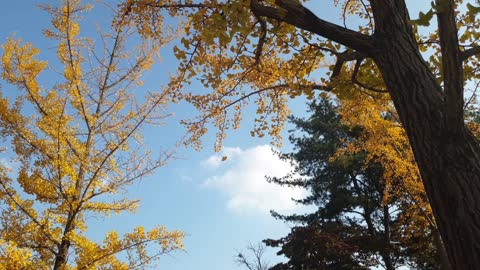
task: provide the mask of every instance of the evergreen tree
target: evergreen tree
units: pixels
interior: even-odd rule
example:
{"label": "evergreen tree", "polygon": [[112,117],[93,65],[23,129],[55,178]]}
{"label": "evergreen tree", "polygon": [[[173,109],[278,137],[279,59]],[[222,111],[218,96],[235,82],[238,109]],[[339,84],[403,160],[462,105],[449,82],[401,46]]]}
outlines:
{"label": "evergreen tree", "polygon": [[283,178],[272,178],[268,180],[281,185],[294,186],[307,189],[311,193],[305,198],[297,201],[301,204],[317,206],[317,210],[307,214],[282,215],[272,211],[276,218],[296,224],[288,236],[277,240],[268,239],[264,242],[269,246],[282,248],[277,254],[286,256],[289,260],[274,266],[274,270],[295,269],[367,269],[373,266],[382,266],[386,269],[396,269],[402,265],[407,265],[420,269],[438,269],[440,264],[434,239],[436,229],[425,225],[420,221],[424,219],[419,211],[408,211],[415,202],[406,200],[404,196],[397,196],[398,192],[391,194],[389,187],[384,180],[384,169],[381,164],[373,161],[365,163],[366,152],[353,153],[340,151],[349,143],[359,138],[364,129],[359,127],[350,128],[341,123],[336,104],[327,99],[321,99],[310,104],[311,117],[307,120],[293,117],[289,119],[301,133],[291,133],[289,140],[295,145],[294,153],[280,154],[283,159],[290,160],[295,166],[294,172]]}

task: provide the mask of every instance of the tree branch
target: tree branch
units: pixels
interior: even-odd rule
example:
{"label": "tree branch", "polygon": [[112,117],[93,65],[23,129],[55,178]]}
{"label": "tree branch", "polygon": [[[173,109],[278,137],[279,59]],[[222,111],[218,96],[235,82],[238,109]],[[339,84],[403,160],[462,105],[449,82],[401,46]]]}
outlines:
{"label": "tree branch", "polygon": [[33,214],[20,203],[15,195],[11,193],[9,187],[7,187],[5,183],[1,181],[0,180],[0,185],[3,190],[3,193],[9,197],[9,198],[21,212],[25,214],[30,220],[38,226],[45,237],[53,243],[58,246],[59,242],[52,236],[49,230],[45,228],[45,225],[38,220],[35,216],[35,214]]}
{"label": "tree branch", "polygon": [[372,37],[352,30],[347,29],[319,18],[313,13],[298,2],[294,0],[276,0],[275,4],[281,8],[277,8],[260,4],[257,0],[251,0],[251,11],[257,16],[262,16],[290,24],[298,28],[314,33],[338,43],[366,54],[370,53],[375,49],[374,40]]}
{"label": "tree branch", "polygon": [[[224,111],[238,103],[252,96],[257,95],[263,92],[281,89],[282,88],[287,88],[308,89],[315,90],[332,91],[331,87],[322,84],[300,85],[282,84],[278,84],[256,90],[244,95],[233,101],[228,103],[228,104],[219,108],[220,111]],[[200,120],[193,122],[185,122],[185,124],[190,125],[198,125],[202,123],[206,120],[214,115],[214,113],[210,113],[203,116]]]}
{"label": "tree branch", "polygon": [[469,58],[476,55],[480,54],[480,46],[475,46],[471,48],[464,51],[460,52],[460,57],[461,61],[465,61]]}
{"label": "tree branch", "polygon": [[267,27],[266,20],[262,17],[255,15],[255,16],[260,24],[260,30],[261,30],[259,39],[257,44],[257,48],[255,50],[255,60],[256,64],[260,64],[263,48],[266,38],[267,31]]}
{"label": "tree branch", "polygon": [[436,5],[439,36],[441,49],[444,84],[444,88],[446,100],[446,112],[450,130],[454,132],[460,130],[464,124],[463,119],[463,96],[464,92],[463,83],[463,65],[460,52],[458,38],[458,31],[456,26],[455,7],[455,0],[435,0]]}
{"label": "tree branch", "polygon": [[350,61],[356,60],[360,58],[364,58],[366,57],[362,54],[354,51],[355,52],[348,51],[344,51],[344,52],[337,54],[337,62],[336,62],[332,72],[331,78],[334,78],[341,74],[340,73],[344,63]]}
{"label": "tree branch", "polygon": [[388,90],[380,89],[370,86],[359,81],[357,77],[362,61],[363,63],[364,58],[358,58],[355,65],[352,75],[351,79],[352,83],[357,85],[368,90],[379,93],[388,93]]}

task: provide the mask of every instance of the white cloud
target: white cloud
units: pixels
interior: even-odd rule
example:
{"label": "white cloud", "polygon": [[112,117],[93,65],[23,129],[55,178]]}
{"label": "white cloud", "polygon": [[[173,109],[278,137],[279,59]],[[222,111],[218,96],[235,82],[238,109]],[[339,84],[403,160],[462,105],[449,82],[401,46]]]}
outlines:
{"label": "white cloud", "polygon": [[[206,168],[215,169],[214,175],[209,176],[204,184],[208,187],[216,189],[225,194],[228,198],[227,207],[233,211],[242,213],[254,211],[268,214],[271,209],[284,213],[291,212],[301,207],[294,203],[291,198],[302,198],[304,194],[304,190],[285,187],[266,182],[265,176],[274,176],[279,177],[284,176],[291,171],[292,167],[288,162],[280,160],[278,156],[272,152],[272,148],[267,145],[263,145],[244,150],[237,148],[226,148],[221,154],[212,156],[207,159],[202,163]],[[223,156],[226,156],[228,160],[222,161]]]}

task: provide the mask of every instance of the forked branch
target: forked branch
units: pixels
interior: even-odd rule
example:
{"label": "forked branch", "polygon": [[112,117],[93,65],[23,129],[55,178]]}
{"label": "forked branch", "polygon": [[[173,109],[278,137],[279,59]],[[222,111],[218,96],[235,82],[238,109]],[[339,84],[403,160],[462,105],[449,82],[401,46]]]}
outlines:
{"label": "forked branch", "polygon": [[275,4],[279,7],[266,6],[262,4],[257,0],[251,0],[250,6],[253,13],[257,16],[261,16],[290,24],[296,27],[316,34],[363,53],[368,54],[373,51],[375,47],[373,37],[351,30],[344,28],[340,26],[321,19],[304,6],[299,2],[294,0],[276,0]]}
{"label": "forked branch", "polygon": [[374,92],[381,93],[388,93],[388,91],[383,89],[379,89],[368,85],[359,81],[357,77],[358,77],[358,73],[361,65],[364,59],[365,58],[358,58],[355,65],[354,70],[352,74],[351,80],[353,84],[357,85],[363,88]]}

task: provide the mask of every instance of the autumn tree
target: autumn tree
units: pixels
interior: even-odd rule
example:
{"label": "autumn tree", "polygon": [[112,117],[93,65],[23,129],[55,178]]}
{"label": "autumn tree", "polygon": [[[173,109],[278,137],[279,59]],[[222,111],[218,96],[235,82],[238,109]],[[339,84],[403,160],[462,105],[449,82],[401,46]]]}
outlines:
{"label": "autumn tree", "polygon": [[[111,29],[104,30],[98,41],[80,36],[80,19],[92,8],[75,0],[64,0],[59,7],[46,5],[42,7],[52,15],[52,27],[43,31],[46,37],[55,43],[58,62],[48,63],[37,58],[40,51],[31,44],[11,37],[2,45],[1,74],[4,85],[0,99],[0,129],[2,140],[10,142],[8,154],[12,159],[13,168],[4,163],[0,163],[0,264],[2,269],[143,269],[158,259],[160,255],[182,248],[183,232],[169,231],[161,225],[148,231],[140,226],[120,237],[116,231],[109,232],[100,242],[87,239],[88,217],[103,216],[135,210],[139,201],[122,196],[128,186],[164,164],[171,152],[153,153],[143,147],[141,129],[147,124],[157,125],[166,117],[165,106],[169,101],[167,89],[152,94],[141,90],[141,76],[152,64],[159,47],[169,39],[168,35],[132,45],[133,29],[123,18],[113,21]],[[47,84],[41,74],[46,70],[50,72]]]}
{"label": "autumn tree", "polygon": [[[336,156],[363,154],[363,166],[373,163],[381,164],[383,172],[380,179],[385,185],[385,192],[382,199],[382,203],[389,202],[393,199],[397,202],[393,208],[398,208],[399,218],[398,222],[402,224],[402,233],[399,241],[403,244],[406,256],[420,264],[415,268],[426,266],[439,264],[441,269],[450,269],[446,251],[421,180],[419,171],[404,130],[401,125],[397,114],[388,98],[381,94],[359,97],[359,92],[348,94],[342,101],[338,111],[342,123],[352,129],[361,127],[362,131],[358,137],[349,141],[337,152]],[[469,116],[468,124],[472,127],[476,127],[475,121]],[[436,255],[432,256],[432,249],[427,247],[434,244]],[[470,110],[474,115],[476,110],[474,105]],[[423,239],[428,241],[419,241]]]}
{"label": "autumn tree", "polygon": [[[312,114],[308,119],[290,117],[294,127],[289,138],[295,148],[293,153],[280,154],[281,158],[288,160],[294,164],[294,169],[291,174],[281,178],[269,178],[274,183],[307,189],[309,196],[297,201],[301,204],[313,206],[318,209],[312,213],[304,214],[282,215],[273,211],[275,217],[295,225],[287,236],[277,240],[267,239],[266,243],[270,246],[281,248],[279,255],[284,255],[290,260],[278,264],[272,269],[367,269],[374,266],[392,270],[406,264],[416,269],[440,269],[449,269],[447,260],[442,261],[443,247],[441,243],[434,241],[438,231],[421,185],[412,159],[408,160],[400,154],[408,155],[410,149],[400,125],[395,125],[395,120],[386,112],[373,105],[379,101],[367,97],[354,107],[342,103],[337,107],[328,99],[312,102],[309,107]],[[347,124],[340,120],[352,111],[370,116],[370,121],[366,122],[369,126]],[[372,153],[368,151],[366,141],[376,141],[380,150]],[[387,149],[396,147],[397,151],[392,152]],[[341,118],[338,111],[345,115]]]}
{"label": "autumn tree", "polygon": [[[351,85],[364,92],[388,92],[394,104],[411,146],[453,268],[458,269],[476,269],[480,263],[480,202],[480,145],[464,122],[464,93],[478,78],[478,24],[476,17],[479,10],[477,0],[435,0],[429,10],[413,21],[405,0],[334,0],[345,22],[343,26],[322,19],[298,0],[242,0],[226,1],[210,0],[198,2],[191,1],[129,0],[122,3],[120,15],[125,14],[143,30],[148,29],[159,30],[154,26],[148,26],[148,21],[156,21],[167,16],[181,17],[186,21],[181,45],[173,49],[181,62],[177,76],[172,79],[171,85],[177,86],[196,77],[206,86],[214,90],[206,94],[187,94],[183,97],[196,106],[203,114],[197,121],[189,122],[193,141],[206,132],[205,118],[210,118],[219,129],[218,142],[222,141],[226,128],[237,128],[241,109],[251,97],[256,96],[258,118],[252,134],[261,136],[267,132],[277,138],[288,113],[286,99],[303,94],[311,97],[315,89],[335,91],[335,78],[343,73],[342,67],[349,66],[353,71],[349,79]],[[330,78],[311,79],[312,72],[325,65],[330,66]],[[346,21],[350,18],[356,18],[363,22],[353,24],[355,29],[348,28]],[[427,28],[422,28],[436,18],[436,23]],[[232,113],[226,112],[228,108],[234,109]]]}

